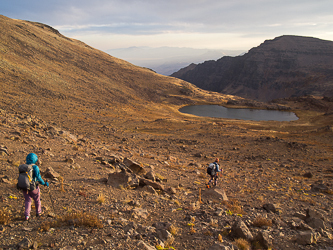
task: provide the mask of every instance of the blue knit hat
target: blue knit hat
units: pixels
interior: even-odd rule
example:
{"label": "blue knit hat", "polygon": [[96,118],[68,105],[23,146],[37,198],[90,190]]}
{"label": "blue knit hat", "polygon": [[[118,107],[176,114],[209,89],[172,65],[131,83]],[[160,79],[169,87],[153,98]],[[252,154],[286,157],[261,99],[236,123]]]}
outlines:
{"label": "blue knit hat", "polygon": [[26,159],[26,163],[29,164],[35,164],[38,160],[38,158],[36,154],[32,153],[31,153],[27,155]]}

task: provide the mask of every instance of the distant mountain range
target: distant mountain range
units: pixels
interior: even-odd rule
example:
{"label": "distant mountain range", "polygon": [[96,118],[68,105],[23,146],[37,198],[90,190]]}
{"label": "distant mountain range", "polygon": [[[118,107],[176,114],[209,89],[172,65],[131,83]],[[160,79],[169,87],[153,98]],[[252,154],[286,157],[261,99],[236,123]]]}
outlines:
{"label": "distant mountain range", "polygon": [[225,56],[216,61],[212,60],[197,64],[191,64],[175,73],[171,76],[179,78],[194,84],[203,89],[239,96],[250,99],[254,99],[262,101],[270,101],[277,98],[297,97],[306,95],[333,96],[333,42],[310,37],[306,37],[286,35],[271,40],[267,40],[259,46],[251,49],[248,53],[235,57]]}
{"label": "distant mountain range", "polygon": [[145,67],[149,68],[160,74],[167,75],[167,76],[192,63],[199,63],[203,62],[207,60],[215,60],[220,58],[223,56],[235,56],[239,55],[245,51],[239,50],[223,50],[201,49],[188,48],[172,47],[160,47],[156,48],[148,47],[130,47],[128,48],[112,49],[104,51],[109,54],[116,57],[127,61],[138,66]]}

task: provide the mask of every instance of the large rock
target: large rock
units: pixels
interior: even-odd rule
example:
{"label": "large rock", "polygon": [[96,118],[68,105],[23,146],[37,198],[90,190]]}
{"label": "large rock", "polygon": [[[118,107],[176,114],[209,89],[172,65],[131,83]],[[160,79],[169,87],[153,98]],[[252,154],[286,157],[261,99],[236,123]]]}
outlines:
{"label": "large rock", "polygon": [[139,241],[137,245],[137,249],[144,250],[156,250],[156,248],[151,246],[146,243],[142,241]]}
{"label": "large rock", "polygon": [[149,215],[149,213],[147,209],[139,208],[134,208],[132,211],[133,216],[136,217],[140,217],[144,219],[147,219]]}
{"label": "large rock", "polygon": [[256,240],[259,241],[260,244],[266,249],[271,249],[271,248],[273,244],[272,237],[269,233],[268,231],[259,231],[256,237]]}
{"label": "large rock", "polygon": [[164,191],[165,189],[164,185],[160,184],[161,183],[154,182],[150,180],[142,178],[140,178],[140,186],[144,186],[147,185],[153,187],[155,189]]}
{"label": "large rock", "polygon": [[20,241],[17,245],[18,249],[28,249],[32,247],[33,243],[31,240],[25,237],[26,238],[22,238],[24,239]]}
{"label": "large rock", "polygon": [[132,187],[138,187],[139,185],[139,180],[135,174],[129,173],[125,171],[121,171],[121,172],[110,173],[108,176],[107,186],[108,185],[118,188],[121,187],[125,188]]}
{"label": "large rock", "polygon": [[55,171],[52,167],[49,167],[49,169],[48,167],[44,173],[45,178],[51,178],[49,179],[59,178],[60,176],[60,174]]}
{"label": "large rock", "polygon": [[301,232],[297,235],[296,242],[301,245],[309,245],[315,243],[316,243],[317,238],[315,233],[311,232],[312,231],[309,231],[305,232]]}
{"label": "large rock", "polygon": [[238,220],[232,227],[231,231],[233,236],[236,238],[242,238],[246,240],[251,241],[253,240],[253,236],[251,232],[244,222],[242,220]]}
{"label": "large rock", "polygon": [[146,172],[142,166],[138,163],[134,161],[130,160],[132,159],[125,158],[123,162],[128,168],[132,170],[135,174],[144,175],[146,174]]}
{"label": "large rock", "polygon": [[306,210],[306,216],[305,220],[308,225],[313,228],[318,229],[324,229],[324,231],[327,227],[326,223],[324,222],[327,222],[327,216],[328,216],[326,212],[322,210],[310,208]]}
{"label": "large rock", "polygon": [[202,199],[208,199],[210,200],[215,199],[219,200],[228,201],[228,198],[225,191],[222,188],[217,187],[213,188],[202,190],[202,195],[201,193]]}

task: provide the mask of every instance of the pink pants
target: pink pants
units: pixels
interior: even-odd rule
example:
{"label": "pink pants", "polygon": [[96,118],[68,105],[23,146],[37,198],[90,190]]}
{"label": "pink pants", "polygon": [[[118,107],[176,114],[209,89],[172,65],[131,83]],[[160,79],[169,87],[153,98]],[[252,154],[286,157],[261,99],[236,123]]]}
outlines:
{"label": "pink pants", "polygon": [[31,198],[34,200],[35,204],[36,211],[36,215],[41,213],[42,211],[41,207],[40,194],[40,190],[38,186],[35,190],[31,191],[23,191],[23,193],[25,200],[25,209],[24,216],[30,216],[31,209],[31,205],[32,201]]}

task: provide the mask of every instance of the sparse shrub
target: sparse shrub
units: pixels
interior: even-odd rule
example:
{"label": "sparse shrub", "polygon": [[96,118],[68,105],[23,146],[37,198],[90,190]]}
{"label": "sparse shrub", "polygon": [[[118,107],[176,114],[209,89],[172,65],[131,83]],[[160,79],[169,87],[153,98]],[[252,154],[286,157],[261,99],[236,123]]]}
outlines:
{"label": "sparse shrub", "polygon": [[99,194],[98,199],[97,197],[97,202],[101,204],[105,203],[105,196],[103,194]]}
{"label": "sparse shrub", "polygon": [[232,214],[245,214],[245,213],[242,208],[241,205],[239,205],[238,201],[233,201],[232,203],[234,204],[227,203],[226,205],[229,210],[231,213]]}
{"label": "sparse shrub", "polygon": [[236,239],[234,243],[240,250],[249,250],[250,248],[250,244],[247,240],[240,238],[238,239]]}
{"label": "sparse shrub", "polygon": [[64,226],[73,226],[77,227],[81,226],[86,227],[92,227],[103,228],[103,225],[96,215],[94,215],[86,212],[78,211],[79,212],[74,212],[66,214],[62,216],[57,216],[59,217],[52,221],[44,221],[41,225],[39,229],[41,231],[48,231],[52,226],[52,228]]}
{"label": "sparse shrub", "polygon": [[175,249],[172,247],[171,246],[174,241],[174,238],[172,237],[168,238],[168,239],[165,243],[165,249]]}
{"label": "sparse shrub", "polygon": [[10,221],[11,223],[11,218],[12,216],[11,211],[6,208],[1,208],[0,211],[0,224],[7,225]]}
{"label": "sparse shrub", "polygon": [[63,184],[64,180],[63,177],[60,176],[59,178],[60,182],[60,190],[61,192],[65,192],[64,187],[64,182]]}
{"label": "sparse shrub", "polygon": [[196,230],[194,228],[195,217],[191,217],[191,221],[192,222],[188,223],[188,227],[189,225],[191,227],[190,232],[192,234],[196,233]]}
{"label": "sparse shrub", "polygon": [[208,230],[204,232],[204,235],[209,236],[213,236],[213,233],[210,231]]}
{"label": "sparse shrub", "polygon": [[177,236],[179,231],[179,228],[175,226],[171,225],[169,229],[169,231],[173,236]]}
{"label": "sparse shrub", "polygon": [[272,221],[268,219],[261,216],[257,217],[253,222],[253,226],[257,227],[261,227],[266,226],[271,227],[272,225]]}

